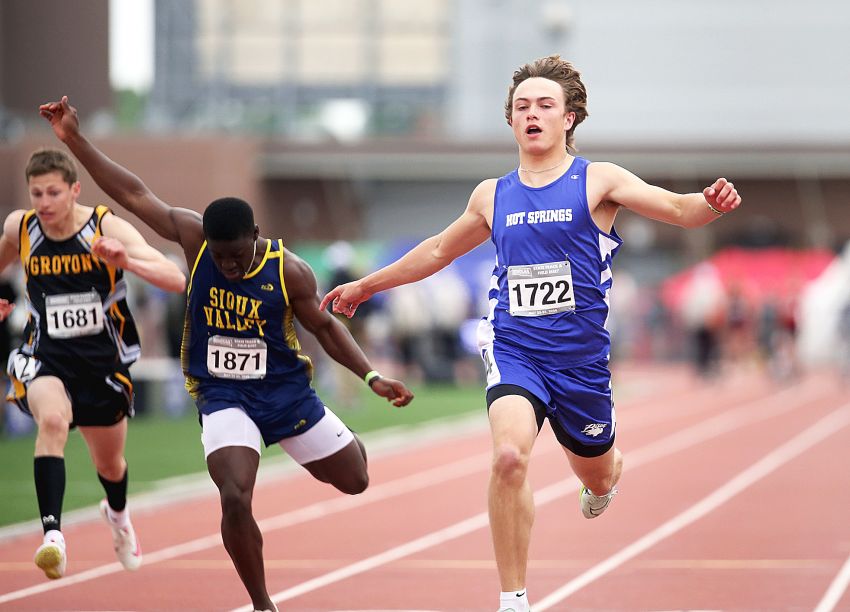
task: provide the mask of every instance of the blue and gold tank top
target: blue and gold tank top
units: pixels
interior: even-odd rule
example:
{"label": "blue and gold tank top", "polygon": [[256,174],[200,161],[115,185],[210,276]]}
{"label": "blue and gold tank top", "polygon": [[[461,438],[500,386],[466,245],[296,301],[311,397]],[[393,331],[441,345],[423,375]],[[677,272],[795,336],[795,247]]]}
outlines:
{"label": "blue and gold tank top", "polygon": [[76,365],[89,373],[112,372],[117,366],[132,364],[140,355],[139,336],[132,316],[126,302],[127,286],[121,269],[110,266],[91,253],[92,240],[102,235],[101,223],[104,216],[111,213],[107,206],[96,207],[86,224],[75,234],[64,240],[51,240],[44,232],[34,210],[27,211],[20,222],[19,253],[26,280],[26,297],[28,316],[21,353],[33,355],[42,361],[64,364],[66,368]]}
{"label": "blue and gold tank top", "polygon": [[520,181],[517,169],[498,180],[495,195],[491,238],[496,247],[497,261],[491,279],[489,295],[490,311],[479,330],[479,344],[483,346],[494,341],[513,346],[544,366],[563,368],[584,365],[609,356],[610,338],[606,325],[609,309],[609,292],[612,286],[611,262],[622,241],[612,227],[611,233],[603,232],[591,218],[586,195],[587,160],[576,156],[567,172],[551,183],[539,188],[526,186]]}
{"label": "blue and gold tank top", "polygon": [[239,281],[231,282],[224,277],[215,265],[205,242],[196,259],[189,282],[187,308],[181,354],[181,359],[188,391],[196,400],[199,387],[206,381],[224,382],[239,387],[259,380],[272,381],[285,378],[302,378],[308,387],[312,374],[312,362],[303,354],[295,331],[293,313],[287,293],[284,278],[284,251],[282,241],[267,240],[266,250],[260,264]]}

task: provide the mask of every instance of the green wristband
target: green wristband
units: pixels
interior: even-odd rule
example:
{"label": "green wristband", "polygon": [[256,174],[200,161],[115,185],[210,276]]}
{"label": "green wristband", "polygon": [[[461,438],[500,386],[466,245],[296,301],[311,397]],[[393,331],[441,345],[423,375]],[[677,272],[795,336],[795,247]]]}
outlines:
{"label": "green wristband", "polygon": [[365,383],[371,387],[372,383],[377,380],[381,378],[380,373],[374,370],[372,370],[365,375],[363,379]]}

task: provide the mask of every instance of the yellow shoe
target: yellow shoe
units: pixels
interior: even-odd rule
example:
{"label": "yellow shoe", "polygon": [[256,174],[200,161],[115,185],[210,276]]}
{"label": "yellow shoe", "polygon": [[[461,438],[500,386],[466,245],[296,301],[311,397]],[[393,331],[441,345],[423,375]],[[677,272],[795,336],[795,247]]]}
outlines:
{"label": "yellow shoe", "polygon": [[60,532],[51,530],[47,533],[43,544],[37,549],[34,559],[35,564],[42,570],[49,579],[58,579],[64,576],[67,559],[64,539]]}

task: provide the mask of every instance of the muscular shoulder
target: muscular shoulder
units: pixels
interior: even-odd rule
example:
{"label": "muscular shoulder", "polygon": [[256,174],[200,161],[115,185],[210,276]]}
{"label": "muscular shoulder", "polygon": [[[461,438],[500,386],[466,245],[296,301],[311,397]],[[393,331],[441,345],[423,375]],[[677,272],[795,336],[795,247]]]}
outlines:
{"label": "muscular shoulder", "polygon": [[302,259],[290,250],[284,248],[284,278],[286,285],[288,294],[295,299],[302,297],[315,295],[317,291],[317,281],[314,273],[311,267]]}

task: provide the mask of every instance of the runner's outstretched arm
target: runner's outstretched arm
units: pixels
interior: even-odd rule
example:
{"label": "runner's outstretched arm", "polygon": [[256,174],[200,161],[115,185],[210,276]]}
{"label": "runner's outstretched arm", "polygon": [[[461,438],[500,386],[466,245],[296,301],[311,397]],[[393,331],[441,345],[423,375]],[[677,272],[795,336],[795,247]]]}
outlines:
{"label": "runner's outstretched arm", "polygon": [[[327,354],[336,361],[350,370],[361,379],[373,369],[368,359],[347,328],[335,317],[325,310],[319,308],[316,277],[308,264],[290,252],[286,250],[285,272],[287,291],[295,317],[304,328],[315,336]],[[402,382],[389,378],[379,377],[369,384],[373,392],[391,402],[397,407],[406,406],[413,398],[413,394]]]}
{"label": "runner's outstretched arm", "polygon": [[197,212],[182,208],[173,207],[159,199],[140,178],[112,160],[96,147],[81,133],[76,109],[70,105],[66,95],[61,100],[44,104],[39,107],[40,115],[48,120],[56,136],[66,145],[85,168],[100,188],[119,204],[137,216],[163,238],[179,243],[184,249],[190,268],[194,261],[193,254],[197,253],[203,241],[202,218]]}

